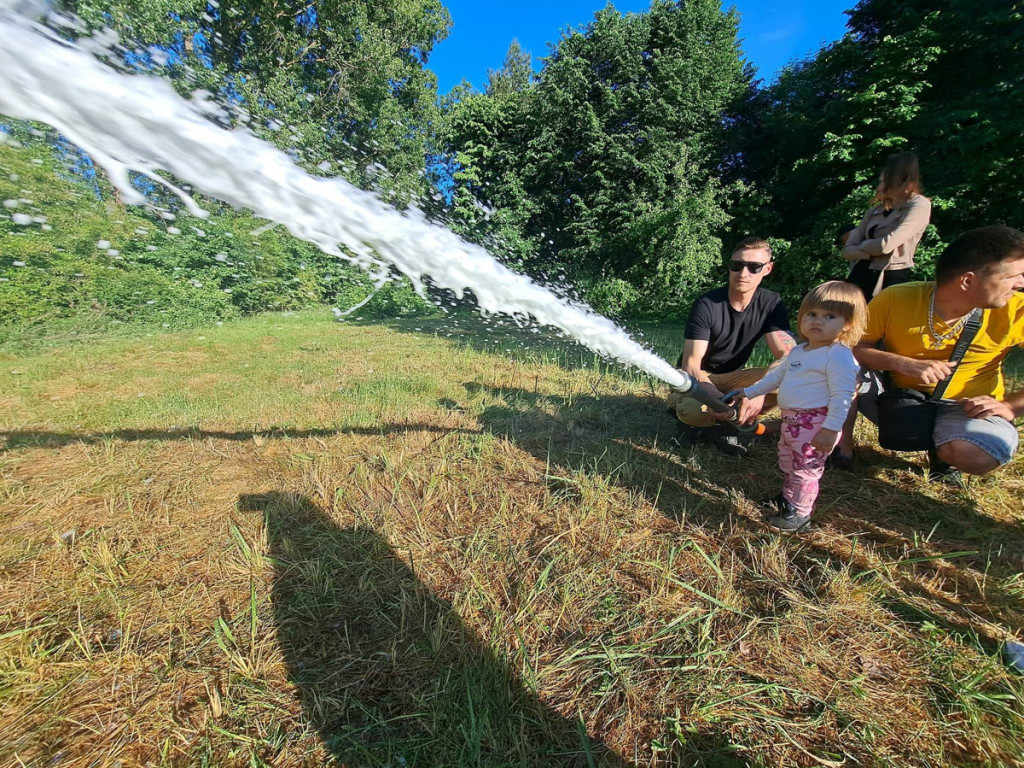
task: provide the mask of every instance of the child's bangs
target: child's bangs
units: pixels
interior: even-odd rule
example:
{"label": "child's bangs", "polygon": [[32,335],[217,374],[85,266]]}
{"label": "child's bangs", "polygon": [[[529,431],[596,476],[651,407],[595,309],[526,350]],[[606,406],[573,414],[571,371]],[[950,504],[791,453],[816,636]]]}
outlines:
{"label": "child's bangs", "polygon": [[854,312],[854,306],[849,300],[843,299],[828,299],[812,302],[808,302],[804,310],[816,309],[822,311],[841,316],[848,320],[852,319]]}
{"label": "child's bangs", "polygon": [[801,314],[813,308],[841,316],[848,320],[852,320],[856,310],[856,301],[860,293],[860,289],[850,284],[837,281],[832,281],[827,283],[820,285],[807,294],[800,309]]}

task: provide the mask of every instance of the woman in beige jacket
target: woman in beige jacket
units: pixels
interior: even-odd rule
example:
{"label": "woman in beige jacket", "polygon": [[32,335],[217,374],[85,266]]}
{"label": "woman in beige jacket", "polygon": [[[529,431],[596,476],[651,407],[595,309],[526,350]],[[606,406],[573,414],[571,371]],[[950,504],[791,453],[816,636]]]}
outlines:
{"label": "woman in beige jacket", "polygon": [[918,158],[914,152],[903,152],[889,157],[882,172],[874,201],[876,205],[869,209],[859,224],[851,233],[842,251],[843,257],[852,263],[847,281],[860,287],[868,301],[882,289],[891,285],[913,281],[914,252],[930,221],[931,201],[921,194]]}

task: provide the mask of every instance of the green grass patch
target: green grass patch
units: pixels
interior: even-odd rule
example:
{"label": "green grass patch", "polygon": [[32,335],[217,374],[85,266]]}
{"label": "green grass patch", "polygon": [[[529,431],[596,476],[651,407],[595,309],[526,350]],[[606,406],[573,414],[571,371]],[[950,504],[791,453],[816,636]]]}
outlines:
{"label": "green grass patch", "polygon": [[[1000,661],[999,646],[1024,623],[1023,460],[959,489],[923,483],[920,459],[874,449],[864,426],[857,473],[826,473],[814,531],[797,537],[778,537],[761,526],[755,500],[778,492],[774,447],[766,441],[746,460],[727,458],[702,445],[682,456],[666,447],[675,427],[663,408],[663,387],[570,344],[472,317],[336,322],[327,311],[261,315],[181,331],[141,328],[69,344],[63,332],[2,353],[0,400],[0,762],[36,766],[87,763],[227,766],[852,765],[965,766],[1012,765],[1022,760],[1024,685]],[[647,326],[644,337],[670,361],[679,353],[682,326]]]}

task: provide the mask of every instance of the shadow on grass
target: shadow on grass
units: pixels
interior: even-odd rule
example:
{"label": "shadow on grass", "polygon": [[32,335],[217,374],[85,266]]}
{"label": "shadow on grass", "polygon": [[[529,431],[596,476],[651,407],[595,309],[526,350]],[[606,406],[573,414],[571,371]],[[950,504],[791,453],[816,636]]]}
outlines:
{"label": "shadow on grass", "polygon": [[286,661],[289,677],[298,689],[307,718],[318,731],[329,753],[339,764],[365,766],[625,766],[630,765],[587,732],[581,721],[565,718],[543,704],[478,637],[466,629],[451,606],[431,594],[415,575],[415,566],[372,530],[343,528],[305,496],[283,492],[240,496],[239,509],[263,514],[274,568],[273,604],[278,642]]}
{"label": "shadow on grass", "polygon": [[324,428],[306,429],[276,428],[246,431],[222,431],[191,428],[160,430],[113,430],[108,432],[86,433],[62,433],[31,430],[0,431],[0,452],[22,448],[57,448],[72,444],[89,445],[113,440],[128,441],[155,441],[208,439],[234,441],[249,441],[255,438],[282,439],[322,438],[345,434],[364,435],[385,435],[409,432],[465,433],[476,434],[476,431],[451,428],[428,424],[399,424],[374,427],[357,427],[333,429]]}
{"label": "shadow on grass", "polygon": [[[826,472],[816,519],[820,521],[816,531],[800,539],[808,558],[862,571],[877,568],[860,544],[871,542],[876,557],[889,563],[885,573],[908,594],[961,617],[965,627],[971,627],[972,611],[1016,630],[1024,624],[1017,597],[1004,590],[997,577],[986,583],[980,575],[1011,577],[1024,561],[1024,525],[989,517],[966,494],[947,493],[949,499],[935,498],[915,481],[901,488],[887,474],[916,468],[907,456],[867,450],[856,473]],[[642,495],[670,519],[696,521],[712,528],[739,523],[758,529],[758,515],[750,500],[777,495],[780,485],[773,439],[765,439],[748,459],[724,457],[705,445],[682,456],[665,449],[677,426],[658,397],[577,394],[567,397],[466,383],[465,389],[495,402],[484,409],[481,426],[504,436],[545,463],[603,477]],[[921,585],[931,576],[939,588],[927,589]],[[952,601],[943,590],[954,586],[957,599]],[[722,489],[738,489],[736,495],[724,494]],[[922,557],[924,549],[940,554]]]}

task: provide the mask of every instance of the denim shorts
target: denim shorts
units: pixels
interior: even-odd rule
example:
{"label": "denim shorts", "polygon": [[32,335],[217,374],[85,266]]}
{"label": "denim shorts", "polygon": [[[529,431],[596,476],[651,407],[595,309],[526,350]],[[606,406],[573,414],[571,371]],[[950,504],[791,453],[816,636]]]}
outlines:
{"label": "denim shorts", "polygon": [[[933,442],[936,447],[957,440],[965,441],[982,449],[1001,465],[1008,463],[1016,452],[1019,440],[1017,429],[1012,423],[1000,417],[974,418],[968,416],[959,404],[939,404],[933,434]],[[860,411],[874,424],[878,424],[877,397],[884,389],[880,378],[876,372],[863,369],[857,402]]]}
{"label": "denim shorts", "polygon": [[934,443],[937,447],[955,440],[962,440],[979,447],[1002,465],[1009,462],[1017,449],[1019,437],[1014,425],[1002,417],[994,416],[983,418],[973,418],[967,415],[961,405],[957,404],[940,405],[937,411],[933,437]]}

